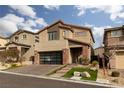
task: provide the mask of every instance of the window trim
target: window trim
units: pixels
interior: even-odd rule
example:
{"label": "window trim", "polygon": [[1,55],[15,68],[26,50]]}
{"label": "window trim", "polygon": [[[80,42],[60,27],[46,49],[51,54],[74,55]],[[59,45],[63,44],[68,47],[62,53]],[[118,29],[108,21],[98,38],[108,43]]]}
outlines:
{"label": "window trim", "polygon": [[51,31],[53,32],[48,32],[48,39],[49,41],[54,40],[59,40],[57,36],[57,31]]}

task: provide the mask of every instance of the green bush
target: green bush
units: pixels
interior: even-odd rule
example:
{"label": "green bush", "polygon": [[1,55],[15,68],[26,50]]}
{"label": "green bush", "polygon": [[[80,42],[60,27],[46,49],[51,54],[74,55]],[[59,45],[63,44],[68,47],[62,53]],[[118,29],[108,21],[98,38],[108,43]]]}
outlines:
{"label": "green bush", "polygon": [[98,62],[99,61],[94,60],[93,62],[92,60],[92,65],[93,67],[97,66]]}
{"label": "green bush", "polygon": [[113,71],[111,74],[112,77],[119,77],[120,76],[120,72],[116,71]]}
{"label": "green bush", "polygon": [[11,67],[17,67],[17,64],[11,64]]}
{"label": "green bush", "polygon": [[89,63],[89,59],[88,58],[83,56],[79,56],[78,61],[79,65],[80,64],[88,65]]}

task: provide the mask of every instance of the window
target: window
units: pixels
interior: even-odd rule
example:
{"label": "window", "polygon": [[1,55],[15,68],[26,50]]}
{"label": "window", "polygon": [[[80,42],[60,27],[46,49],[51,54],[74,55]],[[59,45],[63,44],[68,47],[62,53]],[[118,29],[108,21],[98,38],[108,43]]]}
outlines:
{"label": "window", "polygon": [[57,31],[53,31],[55,32],[48,32],[48,40],[57,40],[58,39],[57,36]]}
{"label": "window", "polygon": [[122,36],[122,31],[121,30],[119,31],[112,31],[111,34],[112,37],[118,37]]}
{"label": "window", "polygon": [[87,34],[87,32],[77,32],[76,31],[75,36],[86,36]]}
{"label": "window", "polygon": [[27,35],[23,35],[23,39],[26,39],[27,37]]}
{"label": "window", "polygon": [[17,43],[18,40],[18,36],[15,36],[15,40]]}
{"label": "window", "polygon": [[69,35],[69,31],[64,31],[63,34],[63,36],[68,37]]}

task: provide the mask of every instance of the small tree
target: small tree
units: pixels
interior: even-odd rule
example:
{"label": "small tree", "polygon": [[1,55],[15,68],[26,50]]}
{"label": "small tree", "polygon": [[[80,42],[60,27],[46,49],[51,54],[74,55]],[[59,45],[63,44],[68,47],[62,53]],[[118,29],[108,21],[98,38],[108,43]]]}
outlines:
{"label": "small tree", "polygon": [[6,50],[7,61],[10,62],[18,62],[19,58],[19,50],[17,49],[10,49]]}
{"label": "small tree", "polygon": [[89,59],[88,58],[83,56],[79,56],[78,61],[78,63],[86,65],[89,64]]}

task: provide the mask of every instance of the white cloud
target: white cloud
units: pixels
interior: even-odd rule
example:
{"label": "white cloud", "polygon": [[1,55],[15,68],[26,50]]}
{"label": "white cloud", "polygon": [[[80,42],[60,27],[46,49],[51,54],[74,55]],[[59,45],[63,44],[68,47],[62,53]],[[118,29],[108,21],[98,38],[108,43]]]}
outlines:
{"label": "white cloud", "polygon": [[44,5],[45,8],[49,10],[59,10],[60,6],[58,5]]}
{"label": "white cloud", "polygon": [[19,26],[24,27],[35,27],[36,25],[35,21],[31,19],[29,19],[24,22],[19,24]]}
{"label": "white cloud", "polygon": [[35,18],[36,17],[36,13],[33,8],[27,5],[10,5],[11,8],[15,10],[19,13],[25,16],[30,16],[28,17]]}
{"label": "white cloud", "polygon": [[24,18],[16,16],[17,15],[12,14],[8,14],[0,19],[4,20],[11,21],[11,22],[18,23],[24,22]]}
{"label": "white cloud", "polygon": [[5,15],[5,16],[0,18],[0,34],[5,36],[9,34],[13,33],[19,29],[23,29],[28,30],[34,32],[38,31],[37,25],[39,27],[43,27],[47,25],[47,21],[46,23],[45,20],[42,18],[37,18],[39,17],[33,18],[35,19],[30,18],[26,20],[22,17],[20,17],[14,14],[9,14]]}
{"label": "white cloud", "polygon": [[18,24],[24,22],[24,18],[16,16],[17,15],[12,14],[8,14],[5,16],[0,18],[0,33],[1,35],[5,35],[9,33],[12,33],[18,30]]}
{"label": "white cloud", "polygon": [[90,9],[92,13],[99,12],[103,12],[110,15],[110,19],[113,21],[117,19],[118,18],[124,18],[124,10],[123,6],[120,5],[116,6],[118,5],[114,6],[102,6],[88,5],[87,6],[85,5],[83,6],[75,6],[75,9],[76,7],[79,11],[78,16],[84,15],[86,11],[86,10]]}
{"label": "white cloud", "polygon": [[35,21],[36,23],[43,26],[47,26],[48,25],[43,18],[37,18]]}
{"label": "white cloud", "polygon": [[17,31],[17,25],[14,23],[10,21],[5,20],[1,20],[0,18],[0,34],[4,36],[7,36],[8,33],[12,33],[16,31]]}

